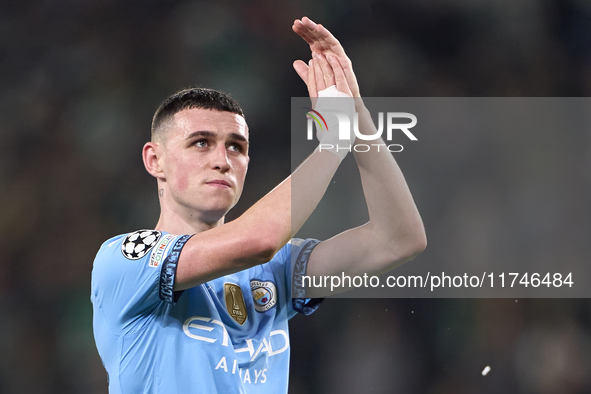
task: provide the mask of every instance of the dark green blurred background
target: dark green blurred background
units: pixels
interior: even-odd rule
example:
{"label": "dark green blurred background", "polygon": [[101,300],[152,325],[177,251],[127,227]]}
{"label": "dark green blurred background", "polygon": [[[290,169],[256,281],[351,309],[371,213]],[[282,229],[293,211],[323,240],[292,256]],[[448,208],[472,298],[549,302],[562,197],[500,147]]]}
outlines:
{"label": "dark green blurred background", "polygon": [[[178,89],[196,85],[229,91],[243,106],[251,132],[251,164],[242,200],[229,216],[233,219],[290,173],[290,97],[308,94],[290,64],[296,59],[309,57],[307,45],[290,30],[294,19],[306,15],[326,25],[342,42],[353,61],[363,96],[588,96],[591,91],[591,3],[585,0],[424,0],[345,2],[339,1],[140,1],[41,0],[0,2],[0,213],[1,264],[0,271],[0,393],[106,393],[106,378],[92,338],[92,313],[89,297],[92,260],[101,243],[113,235],[154,226],[159,215],[155,183],[143,168],[140,151],[149,134],[151,115],[161,100]],[[328,300],[311,318],[296,317],[291,323],[292,355],[290,393],[591,393],[591,305],[588,300],[492,299],[356,299]],[[502,174],[489,177],[489,158],[498,160],[515,136],[499,133],[496,146],[469,135],[449,136],[466,142],[450,161],[434,155],[446,171],[426,175],[413,166],[410,154],[397,156],[421,210],[430,242],[464,236],[466,249],[425,253],[409,264],[420,264],[421,259],[457,256],[476,259],[485,255],[491,220],[506,214],[495,200],[509,192]],[[527,214],[529,207],[552,190],[541,189],[515,196],[513,227],[528,235],[528,250],[543,240],[539,253],[523,257],[546,260],[579,259],[584,265],[588,250],[553,249],[551,245],[578,245],[559,226],[577,226],[580,240],[588,238],[591,156],[590,130],[569,130],[578,135],[575,155],[564,146],[546,155],[523,145],[523,166],[540,170],[540,176],[575,177],[567,216],[549,214],[550,219],[539,223]],[[456,179],[475,179],[474,189],[458,188],[457,198],[439,199],[437,193]],[[493,369],[485,378],[480,373],[487,364]],[[551,173],[555,162],[562,172]]]}

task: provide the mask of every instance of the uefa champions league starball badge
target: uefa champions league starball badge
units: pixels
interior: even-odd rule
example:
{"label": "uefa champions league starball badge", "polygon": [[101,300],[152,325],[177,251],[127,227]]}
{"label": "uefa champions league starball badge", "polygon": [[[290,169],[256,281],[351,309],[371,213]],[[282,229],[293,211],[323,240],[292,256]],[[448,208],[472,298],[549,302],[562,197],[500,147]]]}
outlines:
{"label": "uefa champions league starball badge", "polygon": [[158,231],[154,230],[140,230],[127,235],[122,244],[121,249],[123,255],[127,258],[132,260],[136,260],[144,257],[157,242],[162,234]]}

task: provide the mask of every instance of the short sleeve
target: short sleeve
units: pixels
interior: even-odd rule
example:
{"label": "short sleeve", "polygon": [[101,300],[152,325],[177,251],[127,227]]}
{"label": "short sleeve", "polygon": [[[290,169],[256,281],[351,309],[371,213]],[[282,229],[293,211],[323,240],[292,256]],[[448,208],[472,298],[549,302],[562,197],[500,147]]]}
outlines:
{"label": "short sleeve", "polygon": [[305,298],[305,290],[303,286],[303,277],[306,275],[309,258],[313,250],[321,241],[314,239],[293,239],[290,241],[291,247],[291,288],[292,306],[294,311],[303,314],[307,316],[316,311],[324,299],[322,298]]}
{"label": "short sleeve", "polygon": [[174,291],[174,286],[179,257],[182,250],[186,243],[190,239],[191,235],[184,235],[176,238],[170,251],[166,256],[162,265],[159,283],[159,297],[161,300],[170,304],[175,304],[182,293],[182,291]]}
{"label": "short sleeve", "polygon": [[116,237],[104,243],[95,258],[92,276],[92,300],[95,310],[99,310],[110,330],[118,335],[138,330],[167,303],[173,304],[182,293],[173,291],[176,269],[180,253],[190,236],[186,235],[178,236],[153,230],[140,230],[129,234]]}

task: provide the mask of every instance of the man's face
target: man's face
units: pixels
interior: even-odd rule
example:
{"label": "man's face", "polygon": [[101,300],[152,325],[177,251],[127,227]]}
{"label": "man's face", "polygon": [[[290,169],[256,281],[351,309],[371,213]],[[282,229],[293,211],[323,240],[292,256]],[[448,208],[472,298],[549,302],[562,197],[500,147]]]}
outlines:
{"label": "man's face", "polygon": [[230,112],[201,109],[185,109],[175,114],[172,124],[168,128],[160,144],[163,148],[162,162],[168,191],[176,204],[182,208],[201,216],[205,220],[217,221],[237,203],[242,191],[249,161],[248,152],[248,130],[245,120],[242,116]]}

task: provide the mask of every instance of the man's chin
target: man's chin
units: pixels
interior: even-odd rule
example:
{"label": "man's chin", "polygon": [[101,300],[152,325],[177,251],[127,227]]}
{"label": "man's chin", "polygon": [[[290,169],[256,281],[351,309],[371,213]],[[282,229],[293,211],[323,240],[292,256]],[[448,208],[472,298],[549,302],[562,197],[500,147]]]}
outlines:
{"label": "man's chin", "polygon": [[208,224],[216,224],[235,206],[236,202],[231,198],[224,198],[204,197],[200,200],[208,203],[198,205],[188,204],[188,206],[195,216],[200,218],[201,221]]}
{"label": "man's chin", "polygon": [[209,206],[204,209],[202,208],[200,209],[202,218],[209,224],[213,224],[217,223],[221,218],[222,220],[227,213],[231,208],[233,206],[229,204],[221,204]]}

